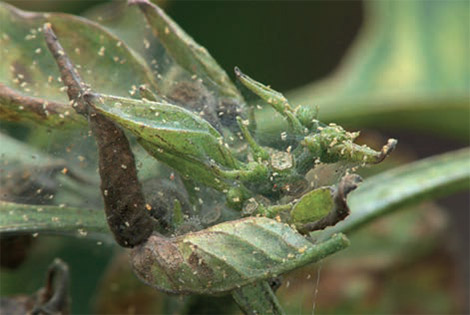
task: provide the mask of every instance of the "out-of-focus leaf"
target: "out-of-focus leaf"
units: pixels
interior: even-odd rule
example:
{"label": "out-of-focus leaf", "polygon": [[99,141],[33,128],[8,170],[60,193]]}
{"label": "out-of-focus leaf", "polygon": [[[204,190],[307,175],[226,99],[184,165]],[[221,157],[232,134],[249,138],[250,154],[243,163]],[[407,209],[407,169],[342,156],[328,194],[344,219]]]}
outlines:
{"label": "out-of-focus leaf", "polygon": [[0,157],[2,162],[0,166],[3,170],[10,168],[10,163],[17,167],[18,163],[23,164],[33,164],[38,167],[50,164],[54,159],[44,154],[38,150],[4,134],[0,132]]}
{"label": "out-of-focus leaf", "polygon": [[322,237],[328,237],[334,233],[350,231],[386,213],[400,208],[409,204],[429,198],[433,198],[469,188],[470,184],[470,149],[467,148],[422,160],[390,170],[365,180],[356,191],[352,192],[347,201],[352,212],[347,219],[339,223],[335,227],[329,228],[322,232]]}
{"label": "out-of-focus leaf", "polygon": [[221,95],[235,99],[240,103],[244,103],[242,97],[225,72],[212,57],[205,48],[199,45],[174,22],[162,9],[148,1],[144,0],[135,0],[130,3],[136,3],[145,15],[152,29],[155,36],[157,36],[165,48],[178,64],[189,72],[208,80],[211,88],[216,89]]}
{"label": "out-of-focus leaf", "polygon": [[86,123],[67,105],[68,101],[59,78],[59,73],[53,59],[46,46],[42,32],[43,23],[50,22],[56,34],[61,38],[61,42],[83,78],[95,91],[121,96],[133,95],[141,83],[151,87],[155,85],[151,72],[140,57],[126,46],[121,40],[96,23],[75,16],[58,13],[34,13],[22,11],[3,3],[0,6],[1,33],[0,44],[2,55],[2,65],[0,69],[0,118],[14,120],[31,119],[51,126],[73,125],[73,122]]}
{"label": "out-of-focus leaf", "polygon": [[[130,5],[125,1],[114,1],[113,3],[105,2],[94,6],[80,15],[99,24],[117,36],[144,59],[153,71],[162,70],[162,66],[167,62],[168,57],[163,54],[164,49],[152,32],[147,23],[139,7]],[[159,71],[153,74],[162,73]]]}
{"label": "out-of-focus leaf", "polygon": [[[470,134],[469,108],[470,64],[470,31],[468,25],[470,10],[468,1],[410,1],[406,2],[388,1],[367,1],[366,6],[366,22],[356,42],[343,61],[339,69],[331,76],[323,81],[305,86],[293,91],[287,95],[293,105],[319,105],[321,120],[382,128],[386,126],[406,128],[412,130],[421,130],[467,140]],[[279,130],[279,125],[269,117],[261,116],[258,126],[268,132],[273,129]]]}
{"label": "out-of-focus leaf", "polygon": [[81,209],[68,207],[18,204],[10,202],[0,201],[0,233],[7,235],[31,233],[61,234],[82,237],[86,236],[92,239],[105,240],[110,240],[109,230],[102,211],[87,209]]}
{"label": "out-of-focus leaf", "polygon": [[[142,283],[133,273],[129,261],[128,253],[126,251],[115,249],[115,254],[104,274],[102,276],[95,293],[93,314],[118,314],[125,310],[130,309],[134,310],[136,314],[160,314],[164,313],[164,298],[168,298],[168,296]],[[112,286],[108,285],[113,282]]]}
{"label": "out-of-focus leaf", "polygon": [[53,157],[40,150],[1,133],[0,134],[0,199],[21,203],[44,204],[54,203],[59,204],[63,202],[77,206],[88,204],[94,200],[99,200],[97,193],[98,182],[96,181],[95,174],[66,158],[59,158]]}
{"label": "out-of-focus leaf", "polygon": [[243,112],[244,100],[226,74],[204,48],[200,46],[186,34],[159,8],[150,3],[138,1],[138,5],[128,5],[124,2],[120,3],[108,3],[101,5],[86,13],[86,16],[102,25],[122,40],[143,57],[157,82],[157,86],[152,89],[155,93],[173,103],[200,115],[220,131],[228,131],[224,126],[233,132],[236,127],[235,117]]}
{"label": "out-of-focus leaf", "polygon": [[316,221],[327,215],[333,208],[334,204],[333,197],[330,187],[324,187],[322,188],[316,189],[302,196],[302,198],[295,205],[290,213],[290,220],[295,223],[307,223]]}
{"label": "out-of-focus leaf", "polygon": [[336,234],[324,242],[314,244],[285,224],[261,217],[257,218],[252,217],[234,221],[222,223],[201,231],[184,235],[176,238],[168,239],[155,235],[151,236],[144,246],[133,250],[132,255],[133,266],[136,273],[144,282],[159,289],[170,292],[208,294],[215,294],[228,291],[261,280],[265,280],[307,264],[315,262],[348,246],[348,240],[341,234]]}
{"label": "out-of-focus leaf", "polygon": [[208,122],[196,115],[180,107],[170,104],[136,100],[102,95],[94,99],[93,104],[97,110],[107,116],[150,144],[173,155],[183,157],[190,157],[202,161],[213,160],[223,166],[234,167],[235,162],[229,150],[223,146],[220,134]]}

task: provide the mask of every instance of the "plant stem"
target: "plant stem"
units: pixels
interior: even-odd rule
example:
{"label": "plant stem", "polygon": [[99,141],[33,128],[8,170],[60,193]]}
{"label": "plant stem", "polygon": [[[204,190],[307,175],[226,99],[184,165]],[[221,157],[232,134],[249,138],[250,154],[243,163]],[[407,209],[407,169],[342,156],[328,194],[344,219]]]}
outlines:
{"label": "plant stem", "polygon": [[234,299],[244,313],[252,315],[259,314],[271,314],[280,315],[285,313],[280,305],[278,300],[267,281],[262,281],[250,284],[231,292]]}

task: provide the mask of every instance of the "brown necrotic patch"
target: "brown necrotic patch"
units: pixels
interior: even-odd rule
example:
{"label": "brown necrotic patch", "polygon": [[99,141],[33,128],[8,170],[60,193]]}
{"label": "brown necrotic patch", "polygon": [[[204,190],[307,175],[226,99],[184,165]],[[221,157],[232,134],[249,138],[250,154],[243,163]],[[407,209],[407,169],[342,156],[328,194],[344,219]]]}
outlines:
{"label": "brown necrotic patch", "polygon": [[213,271],[203,258],[198,255],[194,250],[189,257],[187,261],[188,265],[195,271],[196,271],[201,274],[204,275],[205,278],[209,278],[210,279],[214,276],[214,272]]}

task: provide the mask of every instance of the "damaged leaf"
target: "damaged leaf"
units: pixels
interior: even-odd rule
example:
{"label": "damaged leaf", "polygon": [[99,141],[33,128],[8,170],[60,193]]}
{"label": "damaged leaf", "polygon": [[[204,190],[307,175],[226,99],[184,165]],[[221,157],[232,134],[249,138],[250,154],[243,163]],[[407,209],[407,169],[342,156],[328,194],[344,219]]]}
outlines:
{"label": "damaged leaf", "polygon": [[319,260],[348,246],[348,241],[343,234],[338,234],[321,243],[314,244],[286,225],[264,217],[255,218],[254,217],[219,224],[204,230],[169,239],[154,234],[148,240],[146,244],[132,251],[132,265],[139,278],[146,283],[163,291],[175,293],[214,294],[226,292],[259,280],[266,280],[288,271]]}

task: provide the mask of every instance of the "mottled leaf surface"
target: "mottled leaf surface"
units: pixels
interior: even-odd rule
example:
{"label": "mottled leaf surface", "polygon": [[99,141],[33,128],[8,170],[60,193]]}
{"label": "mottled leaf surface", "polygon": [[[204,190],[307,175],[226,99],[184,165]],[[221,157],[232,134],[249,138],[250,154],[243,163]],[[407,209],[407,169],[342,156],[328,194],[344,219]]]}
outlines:
{"label": "mottled leaf surface", "polygon": [[144,246],[133,251],[132,255],[133,267],[139,277],[145,282],[159,289],[170,292],[209,294],[214,294],[228,291],[259,280],[265,280],[275,276],[321,259],[348,246],[348,241],[343,235],[338,234],[322,243],[314,244],[285,224],[266,218],[249,218],[219,224],[204,230],[171,239],[166,239],[156,235],[151,236]]}
{"label": "mottled leaf surface", "polygon": [[[463,149],[412,163],[366,179],[348,198],[348,203],[351,209],[351,215],[343,222],[334,227],[328,228],[323,232],[314,232],[321,233],[326,237],[336,232],[345,232],[353,230],[384,213],[390,212],[415,202],[429,199],[439,196],[443,196],[467,189],[470,177],[470,149]],[[74,234],[76,228],[73,224],[64,226],[61,230],[61,223],[52,221],[49,215],[44,212],[37,215],[38,224],[44,226],[49,225],[52,229],[45,230],[48,234],[52,231],[61,231]],[[4,202],[2,206],[2,214],[0,218],[3,224],[9,223],[2,215],[13,209],[27,209],[37,211],[38,206],[12,204]],[[265,240],[263,244],[267,250],[281,255],[283,251],[277,245],[275,241]],[[80,209],[43,206],[44,209],[54,209],[54,214],[64,215],[66,211],[80,213]],[[106,223],[103,217],[98,213],[100,218],[91,226],[106,227]],[[21,212],[19,217],[14,218],[15,221],[25,223],[21,216],[31,212]],[[256,229],[253,225],[243,225],[243,230]],[[14,232],[15,228],[9,227],[8,232]],[[34,231],[25,229],[19,233]],[[288,229],[285,225],[279,224],[281,228]],[[74,217],[78,218],[80,214],[74,214]],[[278,225],[271,225],[272,230]],[[283,234],[281,230],[276,234]],[[210,229],[219,229],[215,226]],[[0,230],[5,229],[1,225]],[[238,232],[232,231],[233,235]],[[291,234],[285,232],[286,236]]]}
{"label": "mottled leaf surface", "polygon": [[104,26],[119,37],[143,57],[157,82],[157,86],[153,89],[159,95],[182,107],[199,114],[220,131],[225,127],[231,128],[235,126],[235,116],[243,112],[244,100],[226,73],[202,46],[198,44],[187,34],[159,7],[145,1],[131,1],[132,5],[111,3],[101,5],[87,12],[86,16]]}

